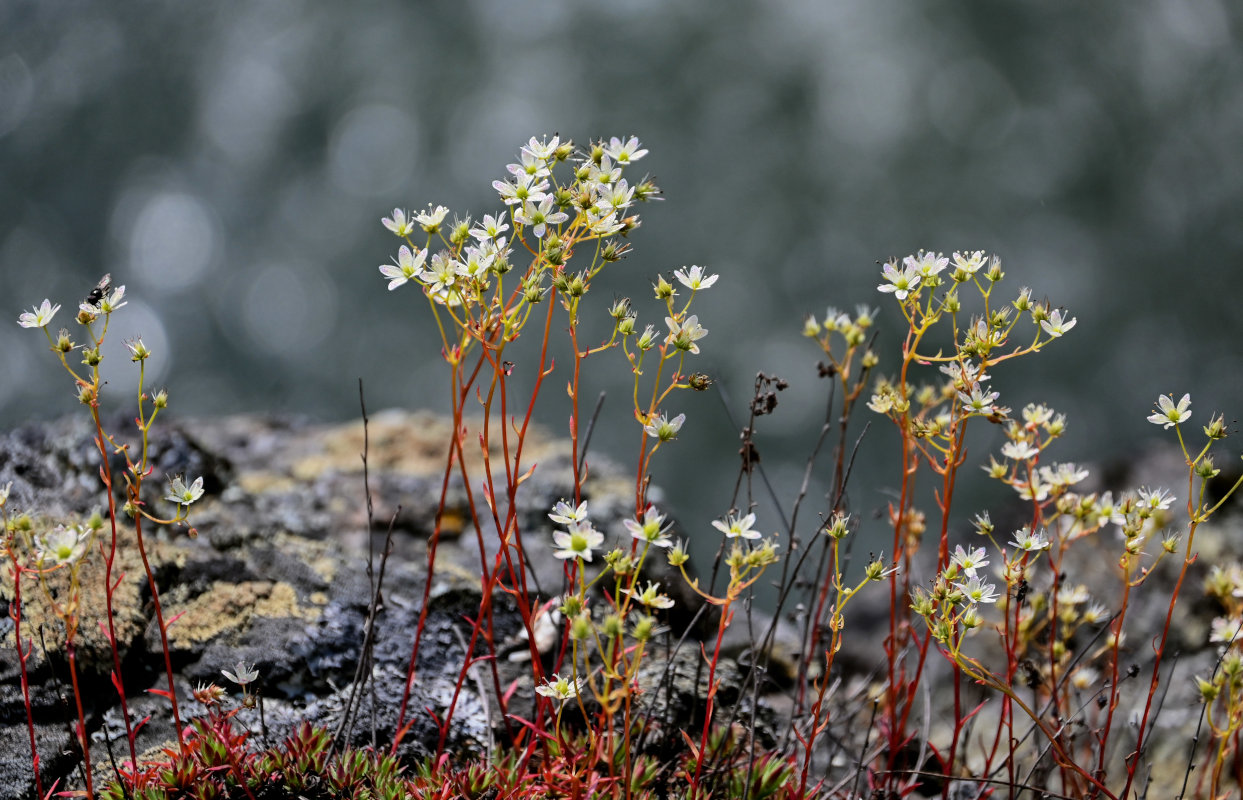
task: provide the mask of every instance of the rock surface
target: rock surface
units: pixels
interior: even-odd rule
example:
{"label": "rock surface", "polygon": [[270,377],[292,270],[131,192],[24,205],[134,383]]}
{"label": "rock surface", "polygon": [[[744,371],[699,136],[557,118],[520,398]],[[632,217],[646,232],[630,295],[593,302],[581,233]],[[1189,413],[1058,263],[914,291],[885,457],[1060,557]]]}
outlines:
{"label": "rock surface", "polygon": [[[426,582],[426,565],[451,430],[444,418],[387,411],[370,418],[368,460],[375,521],[369,534],[364,487],[362,422],[321,426],[305,420],[245,417],[200,421],[159,429],[152,440],[149,508],[172,515],[159,475],[204,476],[206,495],[191,510],[198,537],[145,525],[144,535],[165,616],[171,657],[184,721],[199,710],[188,695],[193,686],[213,682],[237,692],[220,674],[240,662],[257,667],[264,714],[245,709],[237,719],[275,743],[302,720],[335,727],[343,712],[360,655],[372,584],[367,568],[369,546],[379,553],[391,518],[394,552],[387,561],[373,655],[373,683],[361,698],[353,738],[358,745],[392,740]],[[414,725],[403,741],[404,755],[416,757],[435,751],[437,730],[425,707],[443,712],[452,696],[470,630],[462,620],[478,613],[481,546],[490,562],[498,547],[494,535],[476,536],[465,488],[458,477],[450,480],[421,655],[409,709]],[[98,454],[87,424],[67,421],[22,427],[0,438],[0,485],[12,481],[7,512],[31,514],[35,532],[107,509],[98,474]],[[32,577],[23,582],[22,639],[32,646],[27,666],[44,782],[79,785],[62,624]],[[151,751],[175,737],[166,701],[147,692],[167,688],[158,626],[151,621],[151,595],[141,561],[133,556],[134,530],[122,525],[115,628],[131,719],[152,715],[138,736],[138,752]],[[79,678],[96,765],[128,760],[124,721],[110,678],[112,654],[102,627],[103,558],[95,551],[81,562],[82,609],[76,645]],[[552,557],[547,512],[555,501],[572,493],[573,478],[567,445],[535,432],[528,438],[523,458],[540,466],[522,486],[516,502],[535,591],[546,599],[562,589],[561,562]],[[34,786],[13,619],[0,619],[0,799],[30,797]],[[459,753],[483,752],[491,740],[495,700],[472,675],[459,694],[449,746]],[[619,519],[633,503],[633,485],[603,458],[593,458],[585,490],[597,525],[615,539],[623,535]],[[514,609],[502,604],[494,612],[497,641],[514,638],[522,626]],[[65,572],[48,577],[53,597],[64,598],[68,583]],[[12,575],[4,570],[3,597],[13,597]],[[467,453],[476,475],[481,455]]]}
{"label": "rock surface", "polygon": [[[144,500],[155,513],[171,515],[162,475],[203,476],[206,496],[192,507],[197,536],[145,526],[144,536],[168,626],[169,648],[184,719],[199,712],[188,693],[199,684],[214,682],[240,694],[220,673],[242,661],[258,668],[262,709],[244,710],[237,717],[262,742],[276,742],[302,720],[335,728],[344,713],[360,657],[372,588],[367,552],[380,552],[391,519],[394,551],[387,560],[368,691],[361,693],[351,737],[356,744],[392,741],[427,579],[426,564],[452,429],[442,417],[388,412],[371,416],[367,451],[375,521],[368,527],[361,455],[364,449],[362,422],[323,426],[306,420],[244,416],[157,427],[149,455],[154,468]],[[463,619],[478,613],[481,550],[490,563],[498,548],[494,535],[475,533],[466,486],[456,476],[449,481],[421,655],[409,708],[413,726],[403,741],[403,755],[416,758],[434,751],[439,732],[425,707],[442,713],[452,699],[470,631]],[[29,513],[35,532],[106,509],[91,430],[82,420],[25,426],[0,436],[0,486],[12,482],[6,513]],[[1237,516],[1196,534],[1201,557],[1192,570],[1175,625],[1176,671],[1162,680],[1162,707],[1149,755],[1155,787],[1179,781],[1200,710],[1191,676],[1212,674],[1218,652],[1207,645],[1208,623],[1220,611],[1200,597],[1208,566],[1238,561]],[[62,626],[39,583],[28,578],[22,587],[22,640],[27,644],[30,699],[44,783],[81,787]],[[166,689],[159,627],[152,622],[151,590],[129,526],[121,526],[114,627],[131,719],[152,718],[137,737],[138,753],[154,752],[176,738],[166,700],[149,692]],[[833,696],[833,726],[816,761],[825,774],[851,782],[860,755],[878,740],[870,712],[881,648],[877,632],[888,615],[880,592],[848,612],[844,678]],[[94,551],[82,564],[82,618],[76,641],[78,673],[96,766],[128,760],[124,719],[111,680],[112,652],[101,624],[104,601],[102,556]],[[546,600],[562,591],[561,563],[553,557],[547,510],[574,486],[568,445],[535,432],[528,438],[524,461],[540,465],[515,498],[535,595]],[[0,618],[0,799],[32,797],[34,785],[13,618]],[[698,642],[689,640],[639,675],[645,701],[658,704],[652,718],[693,727],[704,680]],[[719,705],[764,747],[788,742],[789,721],[731,659],[722,663]],[[490,674],[474,674],[462,684],[448,745],[457,754],[482,753],[492,745],[500,726]],[[586,490],[594,520],[612,541],[629,541],[619,521],[633,509],[633,483],[605,459],[593,456]],[[1150,675],[1150,634],[1162,624],[1172,564],[1165,564],[1156,584],[1137,595],[1130,612],[1131,655],[1142,677],[1127,684],[1128,698]],[[1068,579],[1087,582],[1108,600],[1101,578],[1116,543],[1101,538],[1067,565]],[[517,714],[533,694],[528,668],[500,659],[501,685],[513,686]],[[494,625],[503,651],[521,650],[519,617],[509,605],[497,605]],[[929,740],[943,745],[944,695],[930,699]],[[48,578],[52,598],[64,598],[68,577],[63,571]],[[5,605],[13,598],[12,570],[5,568],[0,585]],[[475,475],[483,456],[465,448]],[[1130,744],[1116,734],[1119,758]],[[118,481],[124,463],[112,458]],[[475,485],[475,506],[486,508]],[[670,622],[679,633],[686,619]],[[127,430],[123,419],[109,429]]]}

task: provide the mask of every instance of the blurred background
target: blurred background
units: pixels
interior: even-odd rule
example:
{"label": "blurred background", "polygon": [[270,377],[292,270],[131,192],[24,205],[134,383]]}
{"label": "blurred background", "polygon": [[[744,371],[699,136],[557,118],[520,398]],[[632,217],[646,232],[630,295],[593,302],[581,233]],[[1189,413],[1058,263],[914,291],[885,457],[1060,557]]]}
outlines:
{"label": "blurred background", "polygon": [[[426,305],[415,291],[387,292],[376,266],[390,260],[399,242],[378,223],[391,209],[440,204],[476,217],[503,209],[491,186],[530,135],[557,133],[577,141],[637,134],[650,152],[630,177],[652,174],[667,200],[644,207],[630,257],[611,268],[589,298],[601,315],[617,295],[633,296],[642,323],[661,321],[648,287],[656,273],[698,263],[723,277],[695,302],[708,335],[694,366],[716,378],[740,419],[757,369],[788,379],[778,412],[761,425],[758,448],[779,495],[792,497],[824,406],[816,345],[800,336],[804,316],[863,303],[879,307],[881,371],[894,368],[900,341],[893,298],[877,293],[881,261],[916,251],[984,249],[1002,256],[1010,296],[1025,284],[1079,321],[1066,340],[993,376],[1006,405],[1043,401],[1068,414],[1070,430],[1052,460],[1130,458],[1161,431],[1145,421],[1158,394],[1192,392],[1195,424],[1220,408],[1231,420],[1243,406],[1243,318],[1237,297],[1243,262],[1243,6],[1211,0],[967,3],[896,0],[623,2],[474,0],[438,4],[377,0],[337,4],[284,0],[244,3],[9,1],[0,4],[0,298],[0,426],[76,411],[72,388],[38,333],[14,325],[17,315],[47,297],[71,310],[105,271],[130,292],[110,342],[138,333],[155,353],[148,383],[168,387],[177,416],[289,411],[337,421],[358,416],[357,378],[365,379],[369,407],[448,408],[445,372]],[[681,437],[657,463],[656,481],[691,533],[730,508],[738,439],[716,392],[679,395],[668,410],[689,415]],[[609,393],[592,447],[632,466],[640,435],[628,405],[629,374],[619,353],[588,361],[584,404]],[[852,505],[866,514],[882,506],[898,475],[884,425],[874,425],[853,485]],[[133,394],[130,362],[113,351],[110,401],[122,407]],[[564,434],[563,365],[545,392],[553,402],[540,421]],[[827,467],[817,469],[805,522],[821,510]],[[1000,445],[996,429],[981,432],[976,458]],[[1005,498],[999,487],[983,487],[979,503]]]}

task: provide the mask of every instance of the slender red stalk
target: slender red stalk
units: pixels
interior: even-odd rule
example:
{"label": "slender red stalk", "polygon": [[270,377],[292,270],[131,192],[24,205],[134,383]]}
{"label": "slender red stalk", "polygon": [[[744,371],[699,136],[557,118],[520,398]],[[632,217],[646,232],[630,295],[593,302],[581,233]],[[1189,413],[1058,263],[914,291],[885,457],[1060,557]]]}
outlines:
{"label": "slender red stalk", "polygon": [[135,734],[128,707],[127,695],[124,686],[122,665],[116,637],[114,605],[115,584],[112,578],[115,560],[117,553],[118,532],[115,497],[113,493],[113,477],[104,434],[96,400],[91,409],[96,429],[95,440],[101,459],[100,476],[105,489],[108,505],[108,516],[110,527],[110,537],[108,546],[104,553],[105,575],[105,604],[107,631],[113,662],[113,682],[118,694],[130,756],[131,764],[137,765]]}
{"label": "slender red stalk", "polygon": [[[142,531],[142,515],[135,515],[134,520],[137,545],[147,578],[161,642],[168,689],[167,691],[176,728],[179,745],[184,746],[184,735],[174,681],[174,672],[171,660],[171,653],[168,641],[166,625],[159,596],[160,595],[155,576],[150,564]],[[132,487],[131,502],[138,503],[138,483]]]}
{"label": "slender red stalk", "polygon": [[75,727],[79,745],[82,751],[84,772],[86,781],[86,791],[88,800],[94,797],[93,786],[93,773],[89,738],[86,732],[85,717],[82,702],[76,662],[76,649],[72,630],[67,636],[66,646],[71,682],[77,717]]}
{"label": "slender red stalk", "polygon": [[9,613],[14,622],[14,639],[19,661],[21,690],[23,696],[37,797],[43,798],[44,794],[41,776],[39,755],[37,750],[32,708],[31,704],[27,666],[29,651],[24,649],[22,637],[22,606],[21,577],[23,570],[15,554],[10,547],[9,553],[14,572],[14,597],[9,606]]}

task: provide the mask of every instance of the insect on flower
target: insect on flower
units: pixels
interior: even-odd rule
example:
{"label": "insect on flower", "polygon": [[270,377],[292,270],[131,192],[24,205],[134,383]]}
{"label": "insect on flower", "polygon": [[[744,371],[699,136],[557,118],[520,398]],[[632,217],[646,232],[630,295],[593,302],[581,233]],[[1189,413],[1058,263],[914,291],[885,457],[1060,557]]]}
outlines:
{"label": "insect on flower", "polygon": [[110,273],[106,273],[103,277],[85,298],[84,304],[94,306],[98,306],[111,287],[111,277]]}

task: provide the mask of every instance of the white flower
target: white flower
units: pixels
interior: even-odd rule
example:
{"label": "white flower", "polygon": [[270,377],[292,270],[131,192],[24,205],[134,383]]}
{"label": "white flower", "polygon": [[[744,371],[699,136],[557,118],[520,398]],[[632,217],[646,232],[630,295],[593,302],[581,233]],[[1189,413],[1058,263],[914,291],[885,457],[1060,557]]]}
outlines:
{"label": "white flower", "polygon": [[1185,393],[1176,406],[1169,395],[1160,395],[1158,402],[1158,411],[1147,418],[1151,422],[1158,425],[1162,425],[1165,429],[1186,421],[1191,415],[1189,393]]}
{"label": "white flower", "polygon": [[1089,474],[1088,470],[1080,468],[1072,462],[1057,463],[1053,468],[1047,467],[1040,467],[1040,476],[1043,481],[1052,485],[1062,487],[1069,487],[1087,478]]}
{"label": "white flower", "polygon": [[587,521],[576,521],[569,524],[569,532],[555,531],[553,537],[555,545],[560,548],[554,554],[555,558],[566,559],[581,558],[586,561],[591,561],[593,556],[593,550],[603,544],[604,536]]}
{"label": "white flower", "polygon": [[1054,309],[1050,314],[1049,319],[1042,320],[1040,324],[1044,331],[1054,338],[1059,337],[1075,326],[1077,319],[1073,318],[1063,321],[1062,311]]}
{"label": "white flower", "polygon": [[903,261],[905,266],[916,273],[923,279],[931,278],[944,270],[949,263],[949,259],[934,253],[921,251],[918,255],[906,256]]}
{"label": "white flower", "polygon": [[238,685],[243,687],[257,679],[258,673],[253,664],[248,667],[244,661],[239,661],[232,672],[228,670],[221,670],[222,674],[230,681]]}
{"label": "white flower", "polygon": [[962,362],[953,361],[939,367],[939,371],[950,377],[955,387],[962,390],[977,383],[987,382],[991,378],[987,373],[981,372],[979,367],[970,360],[966,360]]}
{"label": "white flower", "polygon": [[988,604],[995,603],[998,598],[994,584],[985,582],[977,577],[970,577],[966,583],[959,583],[954,585],[962,592],[967,603],[974,605],[983,603]]}
{"label": "white flower", "polygon": [[32,312],[25,312],[20,315],[18,322],[20,326],[27,328],[42,328],[47,326],[60,308],[60,304],[52,305],[48,299],[45,299],[40,306],[34,308]]}
{"label": "white flower", "polygon": [[728,538],[735,538],[756,539],[761,538],[761,532],[752,529],[757,517],[753,512],[741,517],[729,514],[724,521],[718,520],[713,520],[712,525],[724,534]]}
{"label": "white flower", "polygon": [[427,284],[428,291],[434,295],[442,292],[447,293],[448,287],[453,286],[458,276],[457,266],[453,259],[446,253],[442,251],[432,255],[430,266],[420,273],[419,278]]}
{"label": "white flower", "polygon": [[541,695],[556,700],[564,702],[577,696],[583,687],[583,678],[576,678],[572,681],[561,677],[555,672],[551,679],[546,679],[542,685],[536,687],[536,692]]}
{"label": "white flower", "polygon": [[1211,621],[1210,643],[1230,644],[1243,637],[1240,632],[1243,628],[1243,620],[1218,617]]}
{"label": "white flower", "polygon": [[683,269],[674,271],[675,277],[685,286],[693,290],[704,289],[711,287],[717,280],[719,276],[715,274],[711,275],[704,275],[704,268],[697,265],[693,265],[688,268],[684,267]]}
{"label": "white flower", "polygon": [[1015,539],[1008,542],[1018,549],[1028,552],[1037,552],[1049,548],[1050,544],[1047,539],[1044,531],[1034,533],[1025,527],[1015,532]]}
{"label": "white flower", "polygon": [[634,188],[629,186],[627,180],[623,179],[602,189],[598,198],[598,202],[603,204],[614,211],[625,209],[632,204]]}
{"label": "white flower", "polygon": [[959,399],[971,413],[982,414],[988,414],[992,412],[993,404],[1000,394],[995,391],[986,393],[977,385],[972,388],[970,394],[960,391],[958,395]]}
{"label": "white flower", "polygon": [[1062,605],[1072,606],[1086,604],[1090,599],[1090,595],[1086,586],[1081,584],[1071,586],[1065,586],[1058,591],[1056,597],[1058,603]]}
{"label": "white flower", "polygon": [[658,547],[668,547],[672,546],[672,540],[663,534],[669,529],[664,526],[665,517],[657,511],[654,506],[649,505],[644,513],[642,522],[630,519],[623,520],[623,524],[634,539]]}
{"label": "white flower", "polygon": [[37,550],[36,557],[39,563],[55,565],[70,564],[81,558],[85,553],[90,537],[89,531],[76,526],[69,528],[58,524],[55,529],[36,538],[35,542]]}
{"label": "white flower", "polygon": [[626,589],[620,591],[648,608],[667,609],[674,606],[674,601],[666,595],[659,593],[659,585],[650,581],[642,592]]}
{"label": "white flower", "polygon": [[422,271],[426,256],[426,251],[413,251],[408,247],[404,245],[399,248],[396,264],[380,265],[379,270],[385,278],[389,279],[388,290],[393,290],[411,280],[417,279]]}
{"label": "white flower", "polygon": [[522,206],[520,211],[515,212],[514,219],[516,223],[532,226],[533,235],[539,238],[543,237],[549,224],[558,224],[567,220],[569,215],[560,211],[553,211],[553,198],[549,196],[544,196],[537,202],[528,199]]}
{"label": "white flower", "polygon": [[531,137],[528,143],[521,148],[522,152],[529,154],[533,157],[545,161],[552,157],[557,148],[560,146],[559,136],[554,135],[550,141],[537,140],[535,137]]}
{"label": "white flower", "polygon": [[493,186],[499,193],[503,202],[507,205],[521,205],[527,202],[538,202],[544,198],[549,185],[547,181],[535,181],[531,176],[525,175],[515,176],[514,182],[497,180],[493,182]]}
{"label": "white flower", "polygon": [[1001,447],[1001,452],[1004,457],[1017,461],[1024,461],[1035,457],[1039,454],[1040,450],[1032,444],[1025,441],[1019,442],[1007,442]]}
{"label": "white flower", "polygon": [[604,186],[611,185],[620,179],[622,172],[621,167],[614,167],[613,161],[606,152],[598,164],[592,162],[587,165],[588,174],[585,182]]}
{"label": "white flower", "polygon": [[583,521],[587,519],[587,502],[583,501],[576,507],[562,498],[555,505],[553,511],[549,515],[550,519],[557,523],[567,525]]}
{"label": "white flower", "polygon": [[382,223],[386,228],[398,236],[405,237],[414,232],[415,220],[411,217],[407,217],[407,212],[399,208],[394,208],[391,218],[383,218]]}
{"label": "white flower", "polygon": [[1099,519],[1098,523],[1103,524],[1111,522],[1119,526],[1124,526],[1127,520],[1119,503],[1115,503],[1111,491],[1106,491],[1097,498],[1094,509]]}
{"label": "white flower", "polygon": [[967,255],[957,252],[953,252],[953,260],[957,269],[968,275],[974,275],[983,265],[985,255],[983,251],[974,251]]}
{"label": "white flower", "polygon": [[632,136],[624,141],[616,137],[611,137],[608,145],[604,147],[605,154],[610,158],[620,164],[627,164],[640,159],[649,152],[645,149],[641,149],[640,143],[637,137]]}
{"label": "white flower", "polygon": [[682,413],[670,421],[664,413],[657,418],[651,419],[644,425],[644,430],[648,435],[663,441],[674,439],[685,421],[686,415]]}
{"label": "white flower", "polygon": [[1151,489],[1145,487],[1138,490],[1138,496],[1141,503],[1152,510],[1164,510],[1168,509],[1175,498],[1170,492],[1163,488]]}
{"label": "white flower", "polygon": [[170,480],[169,492],[164,498],[169,501],[181,505],[189,505],[200,499],[204,492],[203,484],[204,480],[201,476],[197,478],[187,487],[182,476],[176,476]]}
{"label": "white flower", "polygon": [[890,283],[878,285],[878,290],[884,293],[894,293],[898,300],[905,300],[909,293],[917,288],[922,279],[910,265],[899,271],[893,261],[883,265],[883,277]]}
{"label": "white flower", "polygon": [[1030,483],[1024,482],[1016,485],[1015,487],[1019,495],[1023,499],[1035,502],[1042,502],[1048,498],[1049,486],[1038,479],[1033,479]]}
{"label": "white flower", "polygon": [[984,547],[974,548],[969,554],[961,545],[957,545],[954,554],[951,559],[951,563],[957,564],[968,577],[975,577],[977,569],[987,565],[986,551]]}
{"label": "white flower", "polygon": [[505,222],[506,212],[495,217],[491,215],[485,215],[482,222],[470,230],[471,235],[480,242],[492,241],[500,238],[503,233],[509,229],[509,225]]}
{"label": "white flower", "polygon": [[709,331],[698,324],[697,315],[691,315],[684,320],[680,322],[670,317],[664,318],[670,332],[665,340],[679,350],[688,351],[694,354],[699,354],[699,347],[695,342],[705,336]]}
{"label": "white flower", "polygon": [[436,206],[433,210],[429,203],[428,210],[415,215],[414,221],[418,222],[424,231],[430,234],[434,234],[438,231],[449,210],[449,209],[443,206]]}

